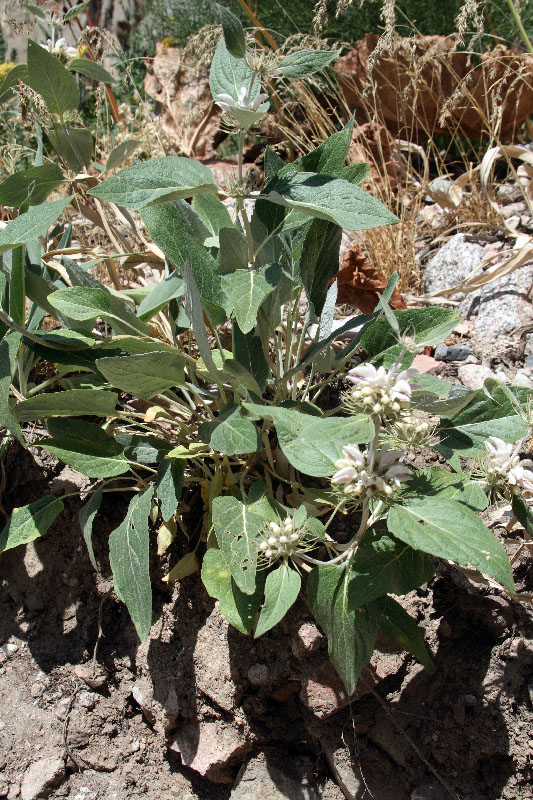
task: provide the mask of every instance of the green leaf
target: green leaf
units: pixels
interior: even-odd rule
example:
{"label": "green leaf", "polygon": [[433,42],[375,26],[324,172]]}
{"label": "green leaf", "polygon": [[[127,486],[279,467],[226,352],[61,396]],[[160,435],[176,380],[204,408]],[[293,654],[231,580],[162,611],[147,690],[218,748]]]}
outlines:
{"label": "green leaf", "polygon": [[219,260],[219,269],[220,273],[231,273],[237,270],[248,270],[248,244],[245,236],[235,228],[221,228],[219,231],[219,243],[220,247]]}
{"label": "green leaf", "polygon": [[268,574],[265,585],[265,599],[253,638],[258,638],[280,622],[297,599],[301,586],[301,578],[298,572],[285,561],[277,568],[273,570]]}
{"label": "green leaf", "polygon": [[512,510],[518,521],[531,537],[533,534],[533,515],[529,505],[522,495],[513,496],[512,503]]}
{"label": "green leaf", "polygon": [[156,494],[159,501],[162,518],[166,522],[173,516],[177,509],[182,495],[185,461],[176,459],[166,458],[161,461],[158,467],[156,486]]}
{"label": "green leaf", "polygon": [[148,521],[152,503],[153,485],[143,493],[135,495],[130,502],[125,519],[109,536],[109,557],[114,580],[114,588],[118,597],[127,607],[140,639],[144,642],[148,637],[152,622],[152,596],[149,567],[149,536]]}
{"label": "green leaf", "polygon": [[[432,345],[437,344],[447,337],[459,320],[457,313],[451,309],[447,309],[436,307],[430,307],[421,309],[409,309],[394,312],[399,324],[400,330],[414,336],[416,342],[420,345]],[[368,357],[374,362],[388,366],[395,362],[401,349],[396,336],[386,317],[382,317],[366,330],[361,339],[361,347],[368,353]]]}
{"label": "green leaf", "polygon": [[77,17],[89,4],[92,0],[83,0],[83,1],[71,7],[65,14],[63,20],[65,23]]}
{"label": "green leaf", "polygon": [[110,294],[105,289],[80,287],[70,287],[65,289],[61,289],[49,295],[48,299],[52,306],[64,314],[75,320],[91,320],[103,315],[110,316]]}
{"label": "green leaf", "polygon": [[354,184],[359,184],[369,176],[370,172],[370,165],[366,162],[355,162],[344,167],[341,171],[339,177],[340,177]]}
{"label": "green leaf", "polygon": [[239,19],[230,11],[226,7],[216,4],[220,15],[223,32],[224,40],[227,50],[234,58],[243,59],[246,54],[246,43],[244,29]]}
{"label": "green leaf", "polygon": [[115,79],[113,77],[106,69],[96,62],[86,58],[73,58],[67,65],[68,70],[78,73],[98,82],[107,83],[113,83]]}
{"label": "green leaf", "polygon": [[[105,434],[106,441],[89,441],[85,438],[73,435],[68,437],[42,439],[36,444],[51,453],[63,462],[79,472],[91,478],[106,478],[121,475],[129,470],[129,464],[119,443]],[[94,429],[101,430],[95,425],[90,425]]]}
{"label": "green leaf", "polygon": [[272,202],[336,224],[347,230],[358,231],[395,223],[399,221],[381,202],[358,187],[343,179],[331,177],[327,175],[301,172],[277,181],[266,197]]}
{"label": "green leaf", "polygon": [[23,63],[14,66],[8,73],[0,85],[0,104],[4,103],[13,98],[16,94],[14,90],[20,80],[24,84],[28,83],[28,65]]}
{"label": "green leaf", "polygon": [[428,654],[425,646],[423,634],[421,630],[414,620],[397,601],[390,597],[385,597],[380,600],[382,614],[379,627],[382,634],[413,655],[424,667],[429,674],[435,674],[435,667]]}
{"label": "green leaf", "polygon": [[186,260],[188,260],[201,298],[215,305],[222,306],[224,302],[217,262],[203,245],[190,226],[183,218],[178,209],[169,204],[142,210],[141,217],[153,242],[161,248],[169,261],[177,267],[183,269]]}
{"label": "green leaf", "polygon": [[[209,80],[212,97],[226,92],[237,101],[240,89],[244,86],[249,87],[252,72],[243,59],[234,57],[228,50],[222,39],[215,52],[211,64]],[[253,100],[260,92],[260,80],[255,80],[252,88],[251,99]]]}
{"label": "green leaf", "polygon": [[[466,407],[454,414],[451,419],[442,419],[437,431],[441,442],[433,448],[447,457],[453,452],[465,457],[477,457],[484,451],[484,442],[492,436],[496,436],[509,443],[513,443],[522,437],[527,431],[527,423],[517,415],[515,407],[502,389],[494,389],[491,400],[482,389],[480,389]],[[512,391],[521,403],[526,403],[533,394],[529,389],[512,387]]]}
{"label": "green leaf", "polygon": [[45,534],[64,507],[62,501],[52,496],[46,496],[33,503],[22,507],[14,508],[11,517],[0,535],[0,553],[5,551],[30,542]]}
{"label": "green leaf", "polygon": [[193,196],[192,208],[196,212],[213,236],[218,236],[222,228],[232,228],[233,224],[231,217],[227,208],[223,202],[215,195],[207,194]]}
{"label": "green leaf", "polygon": [[140,304],[137,310],[137,314],[141,320],[147,321],[162,309],[166,307],[170,300],[177,298],[182,297],[184,292],[184,286],[183,279],[175,273],[171,273],[162,281],[154,286]]}
{"label": "green leaf", "polygon": [[89,192],[96,197],[134,210],[204,193],[217,194],[218,190],[211,170],[204,165],[191,159],[179,156],[171,156],[148,160],[120,170],[116,175],[108,178]]}
{"label": "green leaf", "polygon": [[94,519],[100,508],[103,495],[102,490],[100,486],[95,493],[91,495],[89,501],[79,510],[79,523],[88,552],[89,558],[94,569],[98,571],[98,566],[95,558],[92,540],[93,526]]}
{"label": "green leaf", "polygon": [[142,142],[142,140],[131,139],[127,139],[114,147],[110,152],[105,165],[105,173],[121,165],[138,147]]}
{"label": "green leaf", "polygon": [[243,334],[238,326],[235,322],[233,325],[233,350],[235,359],[251,374],[258,384],[261,394],[265,389],[267,380],[270,375],[270,369],[264,354],[261,338],[253,333]]}
{"label": "green leaf", "polygon": [[280,73],[284,78],[295,79],[303,79],[313,74],[322,70],[335,60],[339,56],[339,51],[311,50],[300,50],[287,55],[283,60],[279,68]]}
{"label": "green leaf", "polygon": [[204,423],[199,427],[198,432],[202,441],[208,442],[213,449],[226,455],[242,455],[257,452],[261,449],[261,439],[256,425],[243,414],[242,407],[234,403],[228,403],[221,411],[216,420]]}
{"label": "green leaf", "polygon": [[357,577],[343,566],[329,565],[314,567],[308,577],[306,593],[310,609],[327,636],[330,659],[342,680],[349,696],[354,692],[360,674],[371,658],[380,624],[381,610],[378,601],[359,607],[353,602],[354,588]]}
{"label": "green leaf", "polygon": [[17,357],[21,339],[20,334],[13,332],[6,335],[0,343],[0,428],[6,428],[11,434],[15,436],[24,447],[25,443],[20,427],[19,423],[9,404],[10,390],[10,386],[17,362]]}
{"label": "green leaf", "polygon": [[255,592],[256,586],[255,579],[259,539],[265,525],[265,520],[260,516],[253,513],[241,502],[232,496],[214,498],[212,509],[212,519],[218,543],[228,565],[230,571],[239,589],[250,596]]}
{"label": "green leaf", "polygon": [[53,130],[48,130],[47,134],[53,148],[72,170],[79,171],[89,165],[93,157],[93,137],[90,131],[84,127],[75,127],[69,124],[65,124]]}
{"label": "green leaf", "polygon": [[471,565],[495,579],[511,591],[515,591],[511,567],[504,548],[495,536],[483,523],[475,513],[464,505],[453,500],[435,497],[414,499],[402,506],[393,506],[389,512],[387,523],[391,533],[414,548],[467,567]]}
{"label": "green leaf", "polygon": [[201,577],[209,596],[218,599],[220,611],[230,624],[245,635],[250,633],[262,598],[264,579],[262,574],[258,574],[257,585],[253,594],[246,594],[240,590],[232,577],[226,561],[221,551],[211,548],[206,553],[203,559]]}
{"label": "green leaf", "polygon": [[362,605],[388,593],[399,595],[406,594],[430,580],[434,574],[433,564],[430,557],[381,530],[374,529],[366,532],[356,552],[351,569],[352,573],[350,601],[354,608]]}
{"label": "green leaf", "polygon": [[30,200],[30,205],[38,205],[44,202],[50,193],[66,180],[57,164],[48,163],[43,165],[16,172],[8,177],[0,183],[0,204],[9,206],[18,207],[23,203],[28,195],[29,188],[33,184]]}
{"label": "green leaf", "polygon": [[105,288],[95,288],[83,286],[75,286],[58,290],[48,295],[48,303],[54,308],[71,319],[81,321],[94,319],[100,317],[109,321],[117,332],[146,334],[149,330],[146,324],[137,318],[133,312],[129,303],[112,294]]}
{"label": "green leaf", "polygon": [[115,416],[115,409],[117,401],[117,395],[112,392],[97,390],[82,389],[40,394],[18,403],[14,408],[14,413],[19,422],[26,422],[60,416],[80,416],[84,415],[109,416]]}
{"label": "green leaf", "polygon": [[412,479],[403,485],[401,492],[402,498],[407,499],[432,496],[447,497],[465,505],[475,511],[482,511],[488,506],[488,499],[480,483],[472,479],[469,474],[461,472],[452,472],[440,467],[434,467],[429,469],[417,470]]}
{"label": "green leaf", "polygon": [[278,285],[281,275],[280,267],[276,264],[272,264],[257,270],[243,270],[239,269],[234,272],[222,276],[222,286],[233,307],[238,325],[244,334],[249,333],[255,326],[259,307],[263,301]]}
{"label": "green leaf", "polygon": [[262,417],[272,417],[282,451],[292,465],[301,472],[317,477],[326,477],[335,473],[335,463],[342,455],[342,448],[348,443],[369,442],[373,435],[373,425],[367,416],[318,418],[293,409],[269,406],[252,403],[244,403],[245,408]]}
{"label": "green leaf", "polygon": [[0,231],[0,254],[13,249],[19,245],[28,243],[46,234],[50,226],[54,223],[74,198],[69,197],[60,200],[33,207],[25,213],[8,223],[4,229]]}
{"label": "green leaf", "polygon": [[342,235],[341,227],[332,223],[317,219],[312,221],[304,235],[302,250],[298,263],[300,274],[308,299],[312,302],[315,313],[320,316],[324,306],[329,284],[339,270],[339,253]]}
{"label": "green leaf", "polygon": [[[475,391],[470,390],[463,386],[456,384],[451,389],[447,397],[438,398],[437,395],[431,393],[423,389],[419,390],[415,389],[412,393],[411,400],[413,407],[421,410],[427,413],[434,414],[441,417],[451,417],[469,404],[475,396]],[[412,376],[415,378],[420,376]]]}
{"label": "green leaf", "polygon": [[55,114],[62,117],[65,112],[76,109],[80,101],[80,96],[75,79],[55,55],[29,39],[27,52],[28,66],[28,85],[42,97],[50,114]]}
{"label": "green leaf", "polygon": [[137,462],[143,464],[154,464],[159,462],[167,456],[173,446],[166,440],[154,435],[121,433],[116,433],[114,439],[123,447],[126,458],[132,462]]}
{"label": "green leaf", "polygon": [[211,377],[216,379],[217,373],[217,369],[206,332],[205,327],[202,302],[197,283],[188,261],[185,262],[183,273],[184,273],[185,293],[185,311],[192,324],[192,329],[196,339],[196,343],[204,365],[208,373]]}
{"label": "green leaf", "polygon": [[185,359],[179,352],[163,351],[135,355],[96,359],[96,365],[112,386],[134,395],[143,399],[148,399],[168,389],[184,382],[184,369]]}

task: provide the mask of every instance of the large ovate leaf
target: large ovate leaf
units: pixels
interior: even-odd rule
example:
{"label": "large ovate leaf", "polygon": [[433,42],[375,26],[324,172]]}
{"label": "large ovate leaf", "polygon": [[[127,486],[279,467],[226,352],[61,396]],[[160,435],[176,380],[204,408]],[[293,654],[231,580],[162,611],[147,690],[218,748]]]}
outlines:
{"label": "large ovate leaf", "polygon": [[188,261],[197,286],[200,297],[204,300],[216,305],[222,306],[224,302],[217,262],[203,245],[188,222],[184,219],[179,210],[171,204],[165,204],[160,206],[144,209],[141,217],[154,243],[160,247],[170,262],[180,269],[183,269],[185,262]]}
{"label": "large ovate leaf", "polygon": [[389,512],[387,522],[389,531],[399,539],[414,548],[433,555],[459,564],[466,567],[471,566],[492,577],[511,591],[514,591],[512,572],[508,557],[502,545],[493,533],[489,530],[475,513],[463,504],[450,499],[442,499],[437,496],[410,500],[404,505],[393,506]]}
{"label": "large ovate leaf", "polygon": [[18,439],[21,444],[25,444],[20,425],[12,409],[9,404],[10,388],[12,377],[16,367],[21,338],[19,333],[13,332],[6,335],[0,343],[0,428],[5,428]]}
{"label": "large ovate leaf", "polygon": [[14,413],[19,422],[25,422],[54,417],[91,415],[102,416],[115,416],[115,409],[117,401],[117,395],[113,392],[85,389],[77,389],[58,392],[40,394],[20,402],[14,408]]}
{"label": "large ovate leaf", "polygon": [[251,374],[257,383],[261,393],[265,390],[267,380],[270,374],[270,369],[267,361],[265,357],[261,337],[251,332],[247,334],[243,334],[238,325],[234,321],[233,328],[233,352],[235,360]]}
{"label": "large ovate leaf", "polygon": [[129,303],[113,294],[103,287],[74,286],[58,290],[48,295],[48,303],[62,314],[74,320],[85,321],[100,317],[110,322],[115,330],[119,333],[147,334],[149,330],[148,326],[135,315]]}
{"label": "large ovate leaf", "polygon": [[50,129],[47,134],[53,147],[58,154],[68,165],[73,171],[79,171],[87,167],[91,162],[93,155],[93,136],[89,129],[84,127],[77,127],[68,124],[64,124],[54,129]]}
{"label": "large ovate leaf", "polygon": [[20,64],[16,64],[8,73],[0,85],[0,104],[6,102],[14,97],[16,93],[14,90],[20,80],[24,84],[28,84],[28,69],[27,64],[22,63]]}
{"label": "large ovate leaf", "polygon": [[366,532],[357,550],[352,564],[351,589],[351,603],[356,607],[389,593],[400,595],[409,592],[430,580],[434,574],[433,564],[430,557],[383,531],[374,529]]}
{"label": "large ovate leaf", "polygon": [[[91,478],[106,478],[121,475],[128,471],[129,464],[119,443],[110,437],[97,426],[91,425],[96,438],[91,442],[82,432],[78,437],[73,430],[69,436],[61,436],[41,440],[36,444],[54,455],[60,460],[74,469]],[[79,423],[81,428],[84,423]]]}
{"label": "large ovate leaf", "polygon": [[50,114],[55,114],[62,117],[65,112],[76,109],[80,101],[79,91],[75,79],[61,62],[59,58],[33,41],[29,39],[27,52],[28,68],[28,85],[42,97]]}
{"label": "large ovate leaf", "polygon": [[246,270],[238,269],[231,273],[222,276],[222,286],[233,307],[237,322],[243,334],[249,333],[256,325],[258,308],[263,301],[277,286],[280,280],[281,272],[279,265],[272,264],[257,270]]}
{"label": "large ovate leaf", "polygon": [[303,79],[325,68],[338,57],[338,51],[314,50],[298,50],[286,56],[281,63],[279,69],[280,73],[284,78],[295,79]]}
{"label": "large ovate leaf", "polygon": [[320,219],[312,221],[304,236],[302,251],[299,260],[299,269],[303,285],[308,299],[312,302],[315,313],[320,316],[324,306],[329,285],[339,270],[339,252],[343,230],[337,225]]}
{"label": "large ovate leaf", "polygon": [[422,632],[415,621],[396,600],[390,597],[384,597],[379,601],[381,609],[380,631],[388,638],[413,655],[424,667],[428,673],[434,674],[435,668],[426,649]]}
{"label": "large ovate leaf", "polygon": [[258,545],[265,523],[263,517],[253,513],[241,502],[233,497],[218,497],[213,500],[212,513],[213,524],[218,543],[232,576],[240,590],[249,595],[254,594],[256,587],[256,572]]}
{"label": "large ovate leaf", "polygon": [[154,286],[140,304],[137,310],[137,315],[144,321],[148,320],[152,317],[160,310],[166,307],[170,300],[181,297],[184,291],[183,279],[173,272],[162,281]]}
{"label": "large ovate leaf", "polygon": [[343,179],[321,174],[301,172],[281,179],[276,182],[267,196],[270,201],[275,203],[333,223],[347,230],[358,231],[399,222],[398,218],[379,201],[360,188]]}
{"label": "large ovate leaf", "polygon": [[[477,457],[484,451],[484,442],[492,436],[496,436],[509,443],[513,443],[521,438],[527,431],[527,423],[518,415],[514,403],[509,399],[504,388],[495,388],[492,393],[492,397],[487,396],[483,389],[479,390],[467,405],[448,419],[442,419],[437,431],[441,442],[434,447],[446,457],[453,453],[466,457]],[[532,390],[512,386],[511,390],[520,403],[526,404],[533,395]]]}
{"label": "large ovate leaf", "polygon": [[143,493],[135,495],[130,502],[125,519],[109,536],[109,551],[110,563],[113,575],[115,592],[119,598],[127,607],[140,639],[144,641],[149,636],[152,620],[152,596],[149,567],[149,532],[148,523],[152,500],[153,486]]}
{"label": "large ovate leaf", "polygon": [[33,207],[10,222],[0,232],[0,254],[13,249],[21,244],[25,244],[45,235],[50,227],[58,218],[72,200],[72,196],[63,199]]}
{"label": "large ovate leaf", "polygon": [[21,206],[28,196],[29,189],[33,185],[30,197],[30,205],[38,205],[44,202],[48,196],[58,186],[65,181],[63,174],[58,166],[52,163],[42,165],[19,171],[5,178],[0,185],[0,204],[15,207]]}
{"label": "large ovate leaf", "polygon": [[110,152],[107,158],[105,166],[105,173],[119,166],[142,144],[142,140],[130,139],[126,139],[114,147]]}
{"label": "large ovate leaf", "polygon": [[45,534],[64,507],[60,499],[50,496],[46,496],[31,504],[21,507],[14,508],[11,517],[0,534],[0,553],[23,544],[27,544]]}
{"label": "large ovate leaf", "polygon": [[87,58],[73,58],[68,64],[68,70],[78,73],[98,82],[107,83],[113,83],[115,78],[103,67],[98,63]]}
{"label": "large ovate leaf", "polygon": [[120,170],[116,175],[106,179],[89,192],[96,197],[134,210],[204,193],[217,194],[218,190],[211,170],[199,162],[180,156],[169,156],[149,160]]}
{"label": "large ovate leaf", "polygon": [[101,486],[91,496],[88,502],[83,505],[79,512],[79,521],[85,543],[87,548],[90,561],[95,570],[99,570],[95,557],[92,539],[94,519],[100,508],[103,495]]}
{"label": "large ovate leaf", "polygon": [[307,598],[311,611],[328,638],[328,649],[331,661],[340,676],[349,695],[354,692],[360,674],[371,658],[380,623],[381,611],[378,600],[363,606],[357,606],[353,599],[357,577],[342,565],[314,566],[309,576],[306,590]]}
{"label": "large ovate leaf", "polygon": [[402,498],[415,498],[437,496],[441,498],[447,497],[465,505],[476,511],[483,511],[488,506],[488,498],[479,481],[475,481],[469,474],[452,472],[440,467],[434,467],[429,469],[417,470],[409,481],[403,485],[401,490]]}
{"label": "large ovate leaf", "polygon": [[[449,335],[459,320],[459,316],[454,310],[434,307],[419,309],[407,309],[393,312],[399,323],[400,331],[414,337],[418,345],[430,346],[440,343]],[[361,339],[361,345],[373,362],[389,366],[396,361],[401,349],[398,340],[386,317],[382,317],[366,330]],[[411,362],[414,356],[410,356]]]}
{"label": "large ovate leaf", "polygon": [[156,485],[156,494],[159,502],[162,518],[166,522],[174,515],[178,507],[180,501],[183,488],[185,464],[184,460],[168,458],[163,458],[158,467]]}
{"label": "large ovate leaf", "polygon": [[211,547],[206,553],[202,563],[201,577],[209,596],[216,598],[219,602],[219,610],[229,623],[243,634],[249,634],[252,628],[262,598],[264,579],[260,573],[257,577],[257,585],[253,594],[247,594],[241,591],[235,582],[222,552]]}
{"label": "large ovate leaf", "polygon": [[223,31],[224,41],[226,47],[231,56],[238,59],[243,59],[246,53],[246,43],[244,29],[239,19],[228,9],[223,6],[218,5]]}
{"label": "large ovate leaf", "polygon": [[369,442],[373,435],[373,425],[367,416],[318,418],[294,409],[260,405],[253,403],[245,403],[245,408],[261,417],[272,417],[281,448],[290,463],[297,469],[306,474],[318,477],[331,476],[335,471],[335,462],[342,457],[342,448],[348,443]]}
{"label": "large ovate leaf", "polygon": [[221,411],[216,420],[204,423],[199,427],[198,432],[202,441],[208,442],[213,449],[226,455],[241,455],[259,451],[261,447],[261,439],[256,425],[250,419],[245,416],[241,407],[234,403],[228,403]]}
{"label": "large ovate leaf", "polygon": [[301,578],[298,572],[289,566],[288,562],[284,561],[281,565],[268,574],[265,584],[265,600],[261,610],[254,636],[258,638],[280,622],[297,599],[301,586]]}
{"label": "large ovate leaf", "polygon": [[[233,56],[228,50],[223,39],[219,44],[215,52],[211,63],[209,80],[211,92],[215,99],[216,95],[227,93],[237,101],[242,87],[249,87],[252,72],[250,68],[242,58]],[[259,80],[256,79],[252,88],[251,99],[255,98],[260,92]]]}
{"label": "large ovate leaf", "polygon": [[172,387],[184,383],[184,370],[185,358],[177,352],[163,351],[158,351],[150,353],[97,359],[96,365],[112,386],[144,399],[148,399]]}

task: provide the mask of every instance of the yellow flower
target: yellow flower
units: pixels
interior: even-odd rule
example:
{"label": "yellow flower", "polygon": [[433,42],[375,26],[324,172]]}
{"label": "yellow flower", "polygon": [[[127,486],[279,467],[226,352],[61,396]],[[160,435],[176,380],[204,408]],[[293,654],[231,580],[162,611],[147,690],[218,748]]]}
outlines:
{"label": "yellow flower", "polygon": [[4,80],[8,73],[15,67],[15,63],[13,62],[5,62],[0,64],[0,82]]}

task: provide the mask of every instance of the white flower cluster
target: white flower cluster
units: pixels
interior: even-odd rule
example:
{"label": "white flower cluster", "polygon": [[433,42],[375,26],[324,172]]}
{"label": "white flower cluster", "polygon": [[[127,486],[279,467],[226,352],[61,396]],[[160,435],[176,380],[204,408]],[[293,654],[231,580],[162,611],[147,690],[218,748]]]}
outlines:
{"label": "white flower cluster", "polygon": [[409,408],[411,400],[412,387],[407,380],[419,371],[413,367],[396,374],[394,367],[387,371],[383,366],[377,368],[371,364],[365,364],[356,367],[349,371],[347,377],[354,385],[353,389],[346,394],[345,403],[349,406],[350,410],[363,411],[376,418],[396,418],[401,411]]}
{"label": "white flower cluster", "polygon": [[221,93],[214,96],[215,103],[220,107],[224,114],[234,122],[241,128],[246,131],[262,118],[261,117],[269,110],[268,94],[260,93],[253,99],[248,95],[248,88],[244,86],[240,89],[237,100],[227,93]]}
{"label": "white flower cluster", "polygon": [[409,480],[412,474],[411,470],[402,463],[402,451],[392,450],[385,443],[376,453],[373,463],[371,463],[371,449],[363,451],[354,443],[343,448],[344,458],[338,460],[335,464],[337,471],[332,478],[332,483],[344,486],[344,494],[360,502],[374,496],[388,497],[396,490],[400,488],[402,482]]}
{"label": "white flower cluster", "polygon": [[482,465],[483,472],[490,487],[495,488],[510,488],[512,494],[516,495],[520,494],[522,490],[533,491],[533,462],[530,458],[521,460],[514,445],[506,443],[498,437],[490,437],[485,443],[486,456]]}
{"label": "white flower cluster", "polygon": [[407,414],[392,425],[390,431],[395,442],[411,448],[425,444],[434,432],[434,427],[429,423],[420,417],[413,414]]}
{"label": "white flower cluster", "polygon": [[79,53],[78,48],[67,45],[66,38],[60,38],[54,43],[52,39],[47,39],[47,44],[41,44],[41,47],[56,55],[63,55],[69,58],[79,57]]}
{"label": "white flower cluster", "polygon": [[292,517],[288,517],[283,521],[279,520],[279,524],[274,522],[269,523],[267,530],[267,537],[259,545],[259,552],[271,563],[281,558],[287,559],[292,555],[299,546],[305,532],[303,528],[295,529],[294,523]]}

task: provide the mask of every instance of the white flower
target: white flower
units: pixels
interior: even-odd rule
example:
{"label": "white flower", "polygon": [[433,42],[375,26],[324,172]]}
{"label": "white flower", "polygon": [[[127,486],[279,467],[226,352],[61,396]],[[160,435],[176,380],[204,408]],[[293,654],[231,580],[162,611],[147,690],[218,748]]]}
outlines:
{"label": "white flower", "polygon": [[49,52],[58,55],[64,55],[70,58],[78,57],[79,53],[78,49],[72,46],[68,46],[65,38],[59,38],[55,43],[49,38],[46,45],[42,44],[40,45]]}
{"label": "white flower", "polygon": [[493,488],[503,488],[509,486],[513,494],[517,495],[522,490],[533,491],[533,466],[533,462],[530,458],[521,460],[514,445],[506,443],[498,437],[490,437],[485,443],[486,456],[482,464],[488,484]]}
{"label": "white flower", "polygon": [[344,458],[339,459],[335,464],[337,471],[332,478],[332,483],[344,486],[344,493],[361,501],[373,496],[388,496],[401,487],[401,483],[408,480],[412,474],[411,470],[402,463],[402,451],[392,450],[385,444],[377,452],[372,466],[370,450],[361,451],[357,445],[352,444],[343,448]]}
{"label": "white flower", "polygon": [[243,129],[247,130],[260,119],[269,109],[268,95],[264,93],[260,93],[254,98],[249,97],[247,86],[242,86],[239,92],[237,101],[231,94],[223,93],[214,95],[214,101],[220,107],[224,114],[230,117]]}
{"label": "white flower", "polygon": [[302,540],[304,539],[306,531],[305,526],[295,529],[292,517],[288,517],[283,521],[279,519],[279,523],[271,522],[268,526],[265,533],[265,539],[260,542],[259,547],[259,553],[271,564],[281,558],[286,559],[294,555],[297,550],[305,550],[309,549],[308,545],[302,546]]}
{"label": "white flower", "polygon": [[364,410],[372,416],[379,417],[394,417],[409,407],[411,400],[412,387],[407,380],[419,371],[413,367],[397,374],[393,367],[388,371],[382,366],[377,368],[371,364],[365,364],[356,367],[348,372],[347,377],[355,386],[348,394],[345,399],[349,407],[357,411]]}

